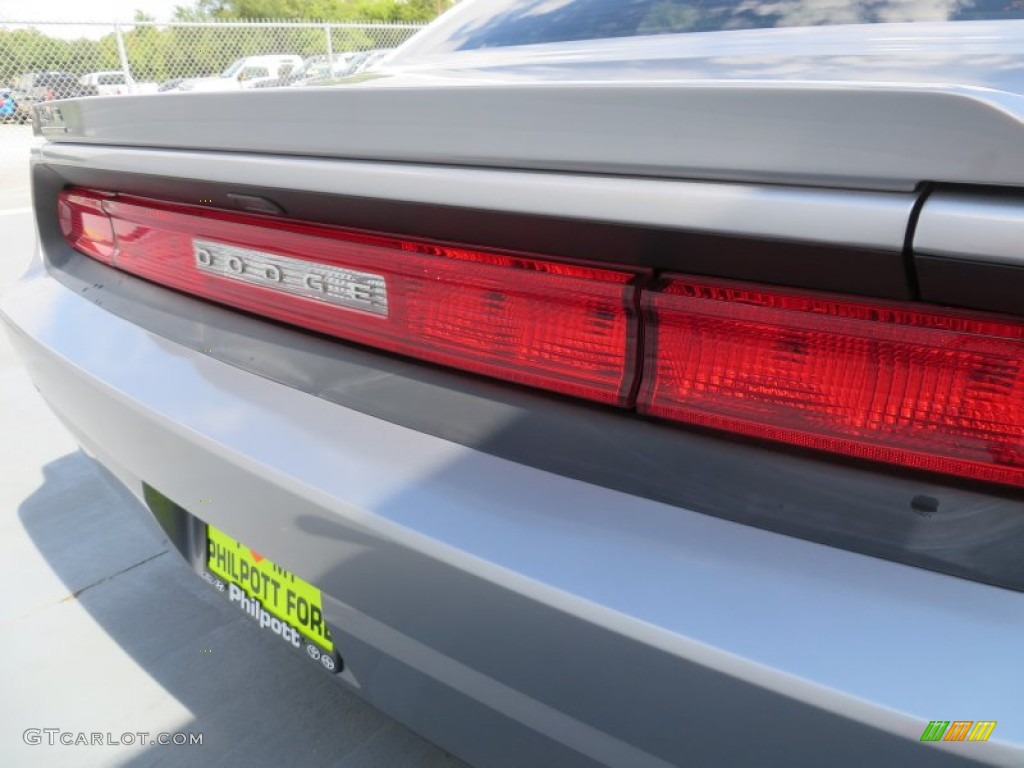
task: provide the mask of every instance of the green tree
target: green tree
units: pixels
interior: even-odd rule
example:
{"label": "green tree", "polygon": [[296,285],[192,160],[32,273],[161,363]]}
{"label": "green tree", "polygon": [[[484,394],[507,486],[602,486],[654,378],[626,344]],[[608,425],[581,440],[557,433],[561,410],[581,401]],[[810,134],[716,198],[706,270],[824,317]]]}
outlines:
{"label": "green tree", "polygon": [[[327,53],[324,30],[267,26],[156,26],[153,17],[137,10],[134,20],[138,25],[125,25],[123,34],[125,50],[133,78],[139,81],[153,81],[217,74],[240,56],[274,53],[292,53],[307,56]],[[174,20],[190,22],[263,19],[338,22],[423,23],[451,5],[453,0],[197,0],[192,5],[176,7]],[[58,69],[80,75],[88,72],[122,68],[114,30],[98,40],[67,40],[49,36],[36,29],[0,29],[0,83],[13,84],[23,73]],[[402,35],[391,29],[335,28],[331,30],[331,49],[337,53],[393,46]]]}
{"label": "green tree", "polygon": [[331,21],[423,22],[430,21],[453,4],[453,0],[199,0],[193,7],[178,7],[175,17],[184,20],[193,20],[209,18],[234,19],[314,20]]}
{"label": "green tree", "polygon": [[51,70],[60,70],[79,75],[108,67],[117,63],[116,48],[111,52],[103,42],[83,38],[74,40],[68,40],[50,37],[35,29],[0,30],[0,83],[13,84],[23,73]]}

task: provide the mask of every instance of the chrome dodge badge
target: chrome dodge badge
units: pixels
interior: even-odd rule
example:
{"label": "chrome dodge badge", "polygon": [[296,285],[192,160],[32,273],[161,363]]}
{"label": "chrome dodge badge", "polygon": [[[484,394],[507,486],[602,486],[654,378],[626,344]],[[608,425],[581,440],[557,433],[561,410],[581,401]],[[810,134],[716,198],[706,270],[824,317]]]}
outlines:
{"label": "chrome dodge badge", "polygon": [[386,316],[388,312],[386,282],[382,276],[209,241],[193,240],[195,267],[201,271],[262,286],[284,292],[321,300],[349,308]]}

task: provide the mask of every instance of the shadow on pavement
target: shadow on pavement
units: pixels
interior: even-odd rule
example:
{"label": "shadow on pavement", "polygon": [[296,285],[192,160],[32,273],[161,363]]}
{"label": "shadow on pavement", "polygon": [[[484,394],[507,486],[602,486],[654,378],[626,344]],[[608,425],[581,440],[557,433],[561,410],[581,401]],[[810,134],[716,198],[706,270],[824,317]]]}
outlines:
{"label": "shadow on pavement", "polygon": [[[33,676],[33,687],[61,698],[60,710],[74,711],[81,730],[119,733],[139,731],[203,733],[203,746],[148,745],[143,749],[111,751],[109,764],[136,766],[185,764],[270,766],[289,765],[327,765],[355,768],[421,766],[456,768],[463,764],[370,707],[304,660],[277,646],[280,641],[264,634],[199,580],[175,553],[156,540],[141,516],[149,512],[83,453],[76,451],[44,466],[44,483],[20,504],[18,515],[31,540],[70,593],[62,602],[74,600],[117,646],[96,659],[70,637],[47,640],[62,649],[62,665],[20,670]],[[34,752],[45,762],[60,755],[59,763],[97,764],[95,747],[35,747],[56,752]],[[98,666],[110,684],[97,692],[87,678]],[[126,708],[132,715],[111,727],[111,714]],[[44,724],[73,731],[70,723],[52,722]],[[147,683],[139,693],[139,673]]]}

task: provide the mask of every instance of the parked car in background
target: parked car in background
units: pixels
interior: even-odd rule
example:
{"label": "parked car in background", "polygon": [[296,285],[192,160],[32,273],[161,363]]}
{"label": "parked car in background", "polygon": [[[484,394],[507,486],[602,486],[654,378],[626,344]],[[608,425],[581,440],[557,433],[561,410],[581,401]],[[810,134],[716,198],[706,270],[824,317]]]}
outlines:
{"label": "parked car in background", "polygon": [[158,84],[154,82],[141,82],[129,79],[123,71],[116,70],[89,73],[79,78],[79,84],[85,88],[95,88],[97,95],[103,96],[154,93],[158,91]]}
{"label": "parked car in background", "polygon": [[[0,317],[43,398],[87,451],[139,499],[138,513],[184,557],[187,567],[299,658],[464,760],[483,768],[970,768],[1024,764],[1024,5],[1003,0],[965,2],[774,0],[466,0],[363,75],[330,87],[243,90],[235,63],[233,92],[204,97],[79,99],[63,110],[40,109],[31,172],[39,243],[28,271],[0,300]],[[207,667],[235,697],[251,695],[221,646]],[[279,753],[298,766],[345,758],[302,753],[302,740],[282,732]]]}
{"label": "parked car in background", "polygon": [[174,78],[161,82],[157,88],[157,92],[161,93],[173,91],[177,90],[180,85],[188,79],[186,78]]}
{"label": "parked car in background", "polygon": [[0,123],[9,123],[18,122],[18,115],[17,106],[11,94],[11,88],[0,88]]}
{"label": "parked car in background", "polygon": [[342,73],[342,76],[351,76],[364,71],[372,67],[387,55],[393,53],[393,49],[372,49],[356,53],[351,59],[348,67],[346,71]]}
{"label": "parked car in background", "polygon": [[30,120],[32,107],[37,104],[47,101],[98,95],[96,85],[84,85],[80,83],[78,77],[71,73],[60,71],[47,71],[27,73],[22,75],[12,89],[12,97],[17,105],[19,119],[26,122]]}
{"label": "parked car in background", "polygon": [[302,86],[324,84],[347,74],[351,69],[351,63],[360,53],[338,53],[332,55],[330,65],[326,55],[308,57],[298,69],[282,77],[257,82],[254,87],[259,88],[290,86]]}
{"label": "parked car in background", "polygon": [[254,88],[263,82],[285,78],[292,72],[302,67],[303,61],[301,57],[293,55],[264,55],[246,57],[236,60],[218,76],[212,77],[185,79],[172,90],[187,91],[227,91]]}

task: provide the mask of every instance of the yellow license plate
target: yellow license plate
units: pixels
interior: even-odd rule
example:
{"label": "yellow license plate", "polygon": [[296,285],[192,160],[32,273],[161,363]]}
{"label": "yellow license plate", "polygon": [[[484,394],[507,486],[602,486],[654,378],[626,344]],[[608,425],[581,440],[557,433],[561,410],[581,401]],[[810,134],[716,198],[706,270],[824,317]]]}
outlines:
{"label": "yellow license plate", "polygon": [[305,651],[308,656],[331,672],[340,671],[340,661],[335,653],[330,631],[324,620],[320,590],[285,570],[213,526],[207,525],[207,569],[216,588],[225,593],[229,601],[251,617],[263,628],[280,637],[296,649]]}

